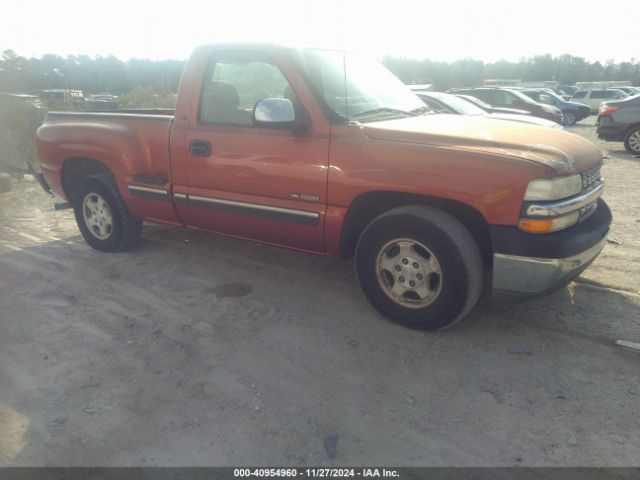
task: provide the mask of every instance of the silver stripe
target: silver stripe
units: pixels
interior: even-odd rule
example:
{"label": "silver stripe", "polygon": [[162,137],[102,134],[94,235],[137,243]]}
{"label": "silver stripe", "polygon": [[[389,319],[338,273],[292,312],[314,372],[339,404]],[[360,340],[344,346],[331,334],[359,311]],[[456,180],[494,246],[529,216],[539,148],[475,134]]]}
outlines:
{"label": "silver stripe", "polygon": [[305,211],[271,206],[249,203],[227,200],[205,197],[190,195],[189,200],[201,201],[216,204],[243,207],[259,210],[275,212],[294,215],[311,218],[318,218],[320,214],[313,212]]}
{"label": "silver stripe", "polygon": [[561,201],[528,205],[526,212],[530,216],[540,216],[544,217],[557,216],[572,212],[581,208],[597,200],[603,193],[604,184],[600,183],[597,187],[590,191],[581,195]]}
{"label": "silver stripe", "polygon": [[174,198],[182,200],[186,200],[187,199],[187,195],[182,193],[174,193]]}
{"label": "silver stripe", "polygon": [[128,188],[129,190],[145,192],[154,193],[164,195],[168,195],[167,191],[162,189],[157,189],[146,187],[137,186],[129,185]]}

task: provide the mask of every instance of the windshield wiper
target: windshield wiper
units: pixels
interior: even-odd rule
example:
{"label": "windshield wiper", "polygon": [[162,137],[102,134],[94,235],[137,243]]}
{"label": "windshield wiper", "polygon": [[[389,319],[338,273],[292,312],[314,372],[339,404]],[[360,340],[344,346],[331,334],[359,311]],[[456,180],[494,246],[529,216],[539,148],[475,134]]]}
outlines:
{"label": "windshield wiper", "polygon": [[377,114],[399,114],[411,116],[417,115],[413,113],[399,109],[388,107],[380,107],[378,108],[363,111],[351,116],[352,119],[358,118],[362,117],[373,116]]}

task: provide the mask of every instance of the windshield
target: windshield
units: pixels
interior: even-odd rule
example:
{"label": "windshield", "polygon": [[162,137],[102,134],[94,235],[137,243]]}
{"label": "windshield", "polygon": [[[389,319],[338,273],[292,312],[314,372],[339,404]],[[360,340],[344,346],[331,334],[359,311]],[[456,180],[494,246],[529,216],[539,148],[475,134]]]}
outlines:
{"label": "windshield", "polygon": [[348,52],[314,49],[300,49],[288,51],[301,67],[317,96],[332,113],[334,118],[345,120],[371,121],[391,117],[420,115],[429,111],[415,94],[377,61]]}
{"label": "windshield", "polygon": [[465,115],[486,115],[486,112],[477,106],[463,99],[453,95],[445,94],[439,94],[433,97],[439,100],[460,114]]}
{"label": "windshield", "polygon": [[462,95],[456,94],[455,96],[473,104],[474,104],[485,111],[485,113],[492,109],[491,105],[490,105],[483,101],[475,97],[467,95]]}

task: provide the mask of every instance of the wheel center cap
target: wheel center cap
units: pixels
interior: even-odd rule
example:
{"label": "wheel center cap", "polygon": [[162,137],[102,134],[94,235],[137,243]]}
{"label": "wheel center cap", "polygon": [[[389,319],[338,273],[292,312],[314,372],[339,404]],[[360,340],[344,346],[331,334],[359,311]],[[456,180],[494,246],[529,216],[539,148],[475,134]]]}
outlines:
{"label": "wheel center cap", "polygon": [[412,257],[401,257],[395,265],[394,272],[394,277],[396,281],[408,288],[415,288],[423,282],[426,276],[425,268],[422,265],[418,260]]}

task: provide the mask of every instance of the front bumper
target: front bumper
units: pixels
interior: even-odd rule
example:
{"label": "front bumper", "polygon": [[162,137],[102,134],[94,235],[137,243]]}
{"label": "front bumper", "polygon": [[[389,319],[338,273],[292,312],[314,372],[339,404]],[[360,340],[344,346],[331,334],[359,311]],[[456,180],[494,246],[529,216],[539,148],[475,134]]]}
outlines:
{"label": "front bumper", "polygon": [[584,222],[566,230],[544,235],[534,235],[521,232],[514,227],[492,227],[492,236],[494,241],[493,274],[493,299],[522,298],[545,295],[567,284],[590,265],[603,248],[611,221],[611,213],[606,203],[600,198],[596,211]]}
{"label": "front bumper", "polygon": [[580,108],[575,112],[576,114],[576,121],[579,121],[586,118],[590,116],[591,112],[591,111],[590,107],[586,106]]}

